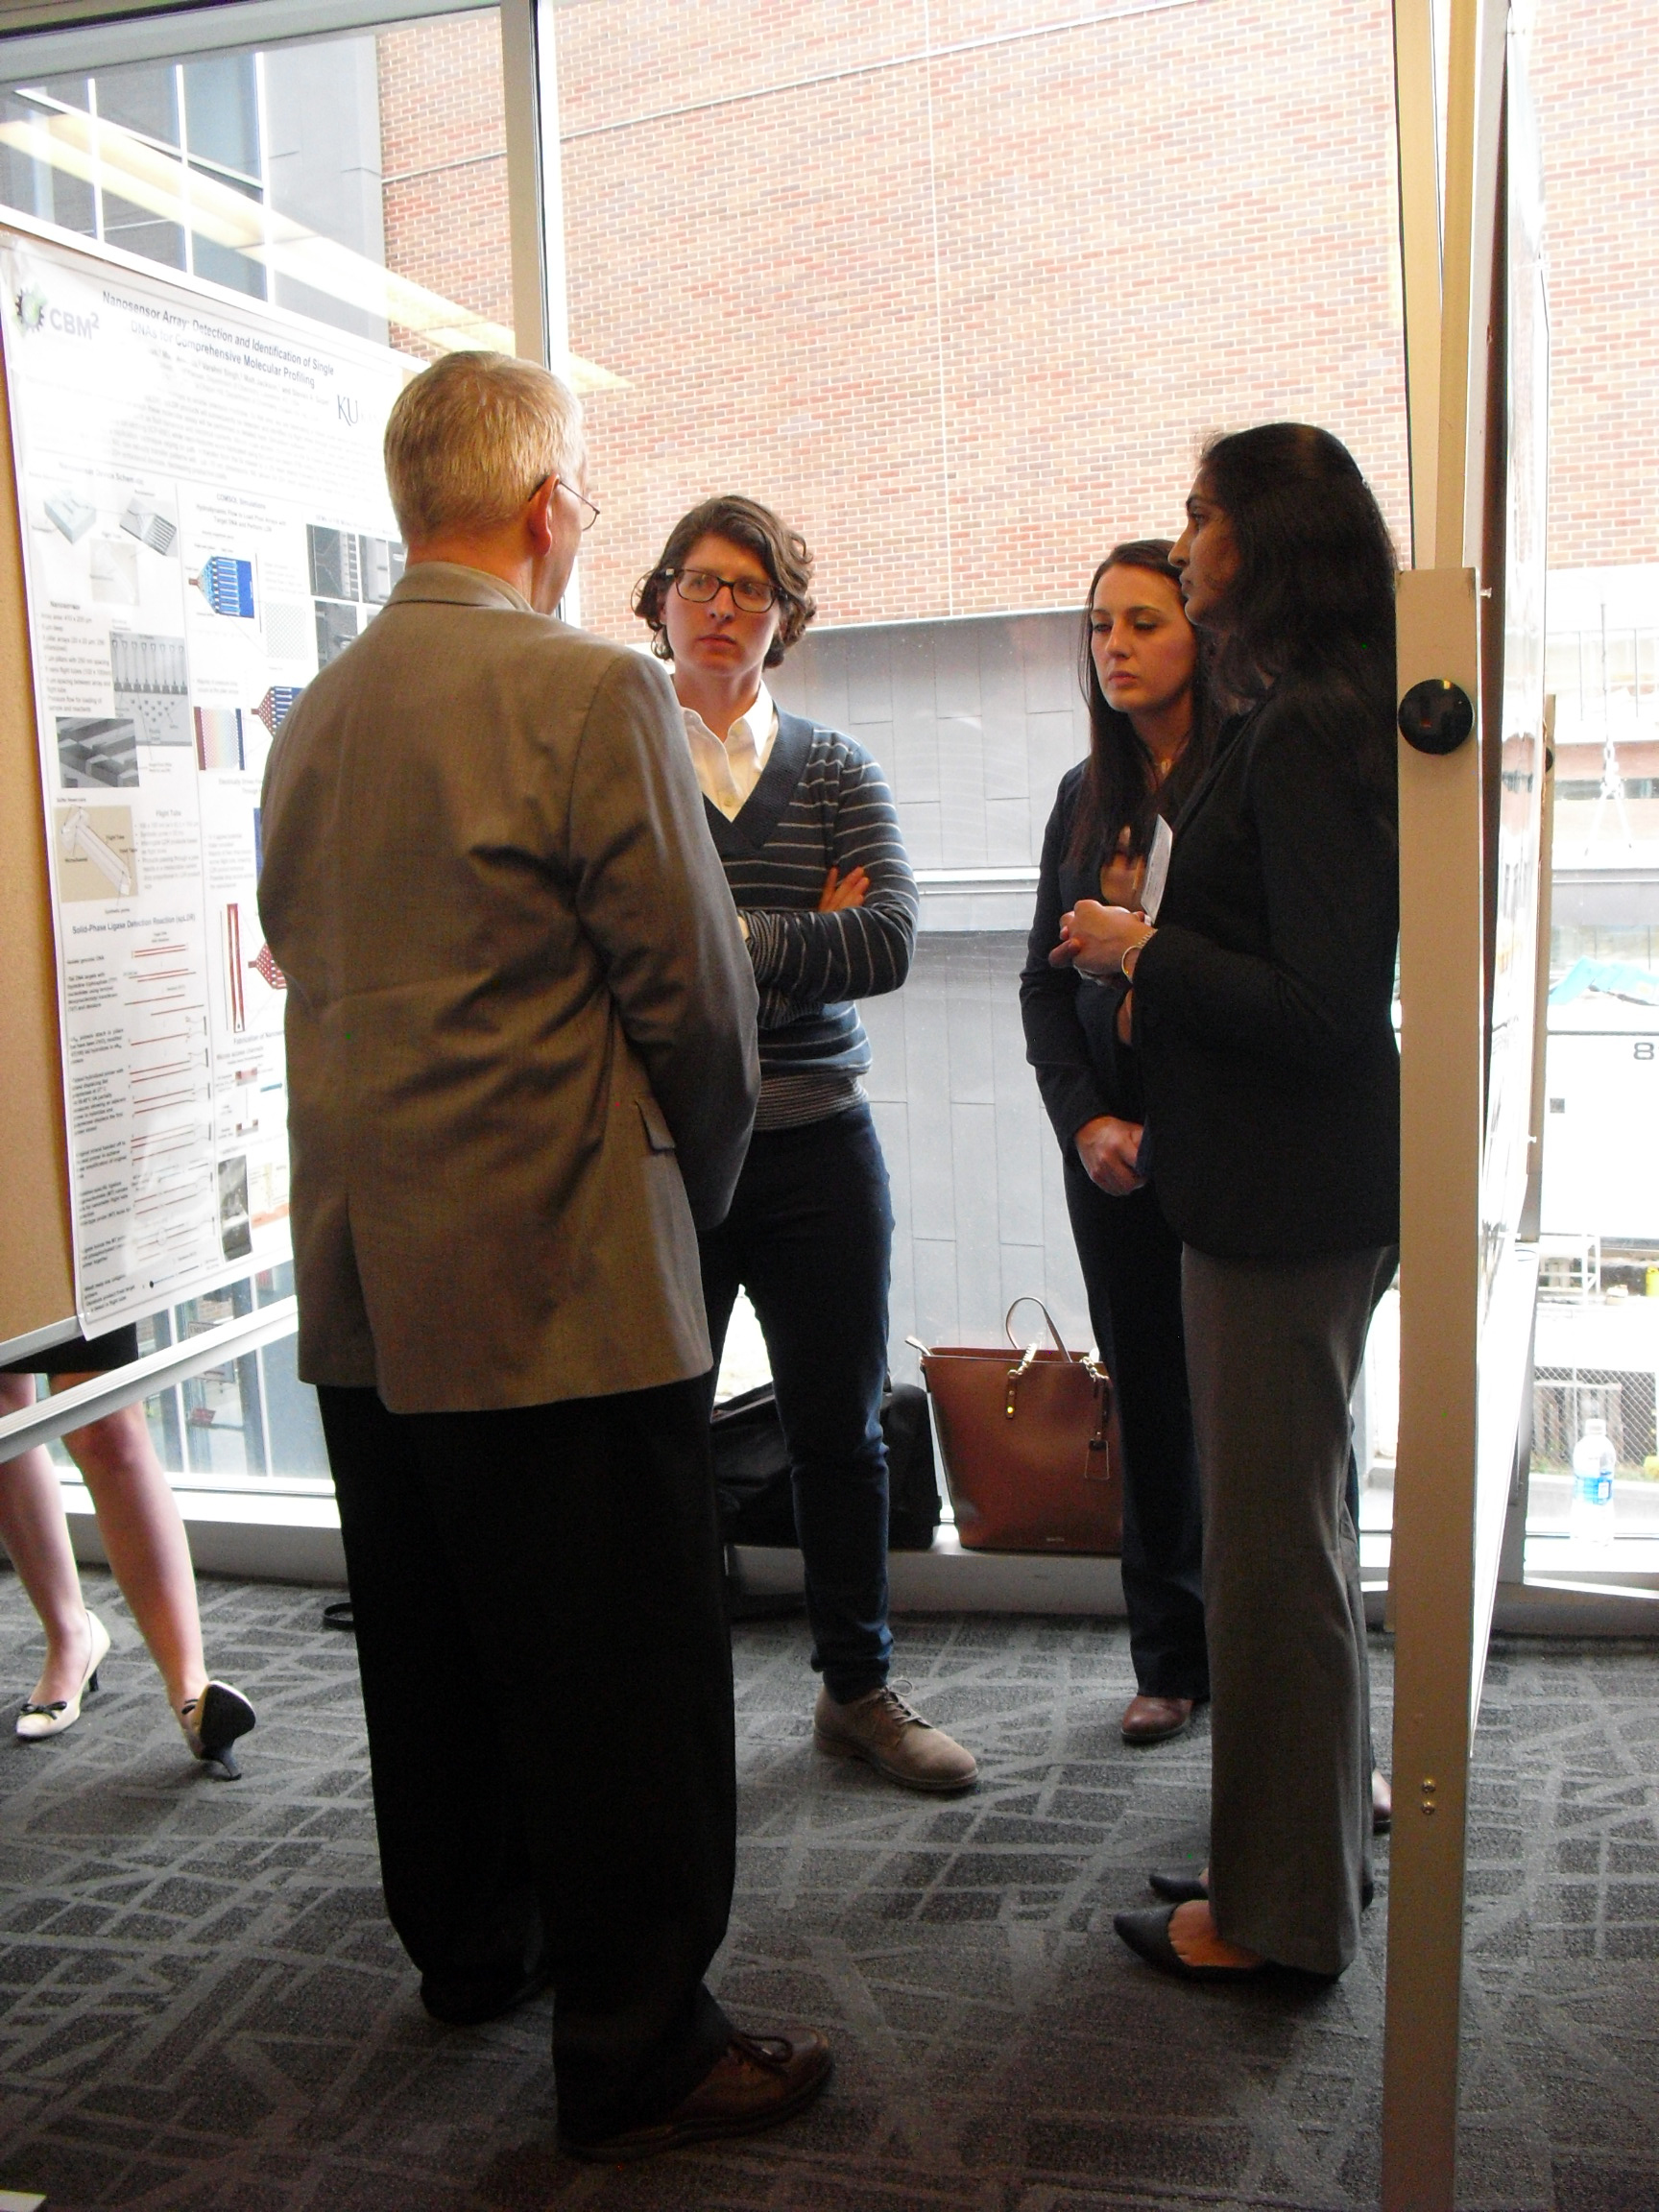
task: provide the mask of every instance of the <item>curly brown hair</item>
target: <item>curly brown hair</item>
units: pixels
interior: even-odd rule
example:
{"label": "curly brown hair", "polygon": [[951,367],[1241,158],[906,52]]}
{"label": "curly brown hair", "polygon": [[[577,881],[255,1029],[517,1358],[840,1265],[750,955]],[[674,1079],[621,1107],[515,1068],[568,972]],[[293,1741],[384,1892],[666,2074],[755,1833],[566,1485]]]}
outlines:
{"label": "curly brown hair", "polygon": [[817,613],[809,589],[814,559],[801,535],[789,529],[771,509],[740,494],[723,494],[708,499],[684,515],[669,533],[657,565],[636,587],[631,606],[652,631],[652,651],[661,660],[671,660],[662,610],[664,597],[690,550],[703,536],[715,535],[742,546],[759,559],[780,597],[781,619],[764,664],[776,667]]}

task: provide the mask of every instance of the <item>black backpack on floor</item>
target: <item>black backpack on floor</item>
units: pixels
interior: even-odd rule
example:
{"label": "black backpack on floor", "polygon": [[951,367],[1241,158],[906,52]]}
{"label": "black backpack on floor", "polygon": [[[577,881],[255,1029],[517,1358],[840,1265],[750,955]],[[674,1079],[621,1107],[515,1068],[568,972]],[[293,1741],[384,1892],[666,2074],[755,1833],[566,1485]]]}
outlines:
{"label": "black backpack on floor", "polygon": [[[721,1533],[726,1544],[794,1548],[797,1543],[788,1458],[772,1385],[767,1383],[726,1401],[711,1416],[711,1440]],[[889,1551],[929,1550],[940,1516],[940,1502],[926,1396],[921,1388],[901,1384],[885,1391],[879,1410],[889,1464]]]}

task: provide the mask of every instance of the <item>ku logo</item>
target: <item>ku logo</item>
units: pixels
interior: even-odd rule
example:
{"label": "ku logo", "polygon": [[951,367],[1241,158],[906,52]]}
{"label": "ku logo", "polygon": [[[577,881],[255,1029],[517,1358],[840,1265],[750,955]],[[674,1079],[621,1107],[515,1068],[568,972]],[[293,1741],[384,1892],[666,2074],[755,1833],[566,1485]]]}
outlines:
{"label": "ku logo", "polygon": [[355,398],[343,394],[337,394],[337,410],[339,419],[354,428],[360,421],[361,409],[359,401]]}

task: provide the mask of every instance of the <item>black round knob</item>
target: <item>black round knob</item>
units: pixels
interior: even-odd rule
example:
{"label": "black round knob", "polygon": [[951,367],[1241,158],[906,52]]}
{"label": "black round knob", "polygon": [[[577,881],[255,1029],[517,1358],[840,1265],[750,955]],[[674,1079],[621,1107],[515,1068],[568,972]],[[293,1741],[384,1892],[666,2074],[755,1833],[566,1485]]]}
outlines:
{"label": "black round knob", "polygon": [[1405,739],[1417,751],[1439,756],[1452,754],[1466,740],[1475,727],[1475,710],[1467,694],[1459,685],[1444,678],[1416,683],[1405,695],[1398,709],[1398,725]]}

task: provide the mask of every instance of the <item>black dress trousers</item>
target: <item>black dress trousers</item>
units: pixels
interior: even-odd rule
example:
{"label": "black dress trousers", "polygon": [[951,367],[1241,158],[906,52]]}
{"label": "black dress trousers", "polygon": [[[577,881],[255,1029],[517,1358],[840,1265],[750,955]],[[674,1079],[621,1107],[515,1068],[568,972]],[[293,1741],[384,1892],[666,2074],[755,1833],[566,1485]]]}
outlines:
{"label": "black dress trousers", "polygon": [[416,1965],[435,1982],[512,1985],[545,1943],[554,1991],[553,2057],[563,2132],[587,2141],[665,2115],[721,2056],[731,2030],[702,1979],[726,1929],[734,1876],[735,1803],[733,1684],[709,1450],[706,1382],[701,1378],[652,1390],[509,1410],[395,1416],[373,1390],[324,1386],[318,1391],[341,1515],[368,1728],[384,1890],[391,1920]]}
{"label": "black dress trousers", "polygon": [[1095,1336],[1117,1382],[1126,1458],[1121,1570],[1137,1688],[1147,1695],[1202,1699],[1210,1695],[1203,1596],[1203,1544],[1199,1473],[1192,1429],[1182,1318],[1182,1243],[1166,1222],[1150,1186],[1124,1197],[1113,1197],[1092,1183],[1072,1145],[1065,1152],[1065,1190]]}

